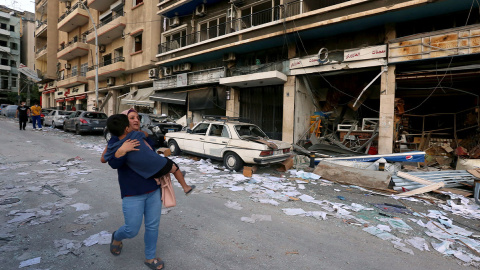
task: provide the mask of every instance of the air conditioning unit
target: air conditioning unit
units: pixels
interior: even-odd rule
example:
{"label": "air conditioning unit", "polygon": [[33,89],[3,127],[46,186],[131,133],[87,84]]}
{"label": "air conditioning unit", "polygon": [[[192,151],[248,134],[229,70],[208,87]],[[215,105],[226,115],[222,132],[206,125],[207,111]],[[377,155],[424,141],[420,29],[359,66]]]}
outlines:
{"label": "air conditioning unit", "polygon": [[163,67],[163,72],[164,76],[169,76],[173,74],[172,69],[171,67]]}
{"label": "air conditioning unit", "polygon": [[106,46],[104,45],[100,45],[99,47],[99,51],[100,53],[104,53],[106,50]]}
{"label": "air conditioning unit", "polygon": [[228,10],[227,8],[227,18],[232,19],[234,19],[236,17],[236,13],[234,9],[233,8],[229,8]]}
{"label": "air conditioning unit", "polygon": [[190,71],[191,69],[191,63],[185,63],[180,65],[180,70],[183,71]]}
{"label": "air conditioning unit", "polygon": [[71,69],[71,64],[66,63],[65,65],[65,69]]}
{"label": "air conditioning unit", "polygon": [[205,16],[207,14],[206,11],[205,4],[201,4],[196,7],[195,15],[201,17]]}
{"label": "air conditioning unit", "polygon": [[115,85],[115,79],[114,77],[110,77],[108,78],[107,79],[107,86],[111,86]]}
{"label": "air conditioning unit", "polygon": [[70,9],[71,7],[71,1],[66,1],[65,4],[67,9]]}
{"label": "air conditioning unit", "polygon": [[223,61],[234,61],[236,59],[235,54],[236,53],[231,53],[233,52],[225,54],[223,56]]}
{"label": "air conditioning unit", "polygon": [[180,66],[181,65],[174,65],[173,68],[173,70],[172,70],[174,73],[179,72],[181,71]]}
{"label": "air conditioning unit", "polygon": [[169,26],[173,28],[174,27],[176,27],[180,25],[180,20],[178,16],[174,16],[174,17],[169,19]]}
{"label": "air conditioning unit", "polygon": [[149,78],[155,79],[153,78],[158,78],[158,69],[154,68],[150,69],[149,68],[148,75],[149,73]]}

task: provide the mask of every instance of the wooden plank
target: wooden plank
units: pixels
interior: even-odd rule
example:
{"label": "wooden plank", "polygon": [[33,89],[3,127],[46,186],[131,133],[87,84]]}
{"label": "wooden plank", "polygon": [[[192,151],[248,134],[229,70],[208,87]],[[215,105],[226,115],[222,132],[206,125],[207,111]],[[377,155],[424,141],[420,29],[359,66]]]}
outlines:
{"label": "wooden plank", "polygon": [[438,190],[435,190],[432,192],[436,193],[443,194],[443,192],[450,192],[454,194],[461,195],[465,197],[468,197],[473,196],[473,192],[471,191],[461,189],[451,188],[445,188],[445,187]]}
{"label": "wooden plank", "polygon": [[314,171],[315,174],[320,175],[324,179],[336,182],[348,184],[355,185],[367,188],[383,189],[387,189],[389,185],[391,177],[390,173],[382,171],[366,171],[368,170],[354,168],[331,163],[323,161],[318,164]]}
{"label": "wooden plank", "polygon": [[397,176],[403,178],[419,183],[425,185],[430,185],[435,183],[431,181],[429,181],[424,179],[404,172],[397,172]]}
{"label": "wooden plank", "polygon": [[396,195],[402,197],[403,197],[415,195],[432,191],[436,190],[445,186],[443,182],[438,182],[440,183],[436,183],[426,186],[413,190]]}

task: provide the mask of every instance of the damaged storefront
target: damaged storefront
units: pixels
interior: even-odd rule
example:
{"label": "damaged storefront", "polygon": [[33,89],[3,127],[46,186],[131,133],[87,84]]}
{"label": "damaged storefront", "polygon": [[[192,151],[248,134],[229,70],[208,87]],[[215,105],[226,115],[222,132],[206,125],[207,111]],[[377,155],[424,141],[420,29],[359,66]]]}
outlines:
{"label": "damaged storefront", "polygon": [[[295,127],[292,138],[294,142],[311,150],[330,155],[355,154],[377,154],[379,150],[379,121],[382,83],[386,80],[387,51],[385,45],[380,45],[329,52],[327,48],[320,48],[318,54],[290,60],[290,74],[295,76],[294,82],[290,88],[295,93],[294,106],[290,111],[293,116]],[[291,93],[287,92],[286,96]]]}
{"label": "damaged storefront", "polygon": [[445,169],[449,168],[470,169],[480,164],[475,159],[480,158],[479,116],[480,94],[478,90],[480,69],[478,51],[479,34],[480,29],[479,24],[407,36],[389,41],[389,64],[396,67],[395,124],[394,138],[395,142],[395,151],[400,152],[415,150],[421,150],[426,152],[426,165]]}
{"label": "damaged storefront", "polygon": [[[220,78],[225,77],[225,67],[181,73],[174,75],[163,76],[158,80],[154,81],[154,92],[149,97],[151,101],[155,101],[161,109],[161,113],[177,118],[186,117],[184,124],[196,123],[202,120],[204,115],[225,115],[226,107],[227,92],[225,87],[218,84]],[[162,74],[171,74],[170,70]]]}

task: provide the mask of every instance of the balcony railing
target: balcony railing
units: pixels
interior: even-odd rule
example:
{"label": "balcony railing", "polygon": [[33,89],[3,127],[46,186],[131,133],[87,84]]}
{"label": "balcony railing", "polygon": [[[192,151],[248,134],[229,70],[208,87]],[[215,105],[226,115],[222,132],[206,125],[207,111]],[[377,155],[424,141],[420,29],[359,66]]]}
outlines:
{"label": "balcony railing", "polygon": [[37,24],[36,29],[40,28],[41,27],[45,24],[47,24],[47,20],[43,21],[38,21],[38,26]]}
{"label": "balcony railing", "polygon": [[78,76],[82,76],[84,77],[86,76],[86,72],[78,72],[78,71],[75,73],[73,73],[62,76],[59,76],[57,80],[60,81],[68,79],[74,77]]}
{"label": "balcony railing", "polygon": [[87,43],[86,42],[86,36],[82,35],[82,37],[80,38],[76,37],[72,39],[67,43],[65,44],[61,44],[57,51],[58,52],[59,52],[71,45],[77,42]]}
{"label": "balcony railing", "polygon": [[313,1],[309,2],[310,6],[303,0],[299,0],[283,5],[279,5],[271,8],[247,15],[237,19],[230,20],[224,23],[173,39],[158,45],[158,52],[159,54],[197,43],[242,30],[277,21],[290,17],[308,12],[312,10],[326,7],[350,1],[353,0],[329,0]]}
{"label": "balcony railing", "polygon": [[60,17],[58,20],[58,22],[61,22],[64,18],[70,14],[78,8],[86,9],[85,8],[86,3],[83,3],[83,5],[80,4],[80,2],[78,2],[74,5],[61,16]]}
{"label": "balcony railing", "polygon": [[44,46],[39,49],[37,49],[36,53],[38,54],[43,51],[47,49],[47,45]]}
{"label": "balcony railing", "polygon": [[[102,62],[100,62],[98,66],[99,68],[110,65],[114,63],[120,62],[124,62],[125,60],[125,58],[123,57],[118,57]],[[97,65],[93,65],[93,66],[88,67],[88,71],[90,71],[95,70],[96,66]]]}
{"label": "balcony railing", "polygon": [[[111,17],[102,21],[97,25],[96,26],[97,30],[101,28],[101,27],[105,25],[122,16],[124,16],[124,12],[122,11],[117,13],[116,13]],[[93,27],[83,33],[81,34],[85,36],[86,36],[94,31],[94,29]]]}

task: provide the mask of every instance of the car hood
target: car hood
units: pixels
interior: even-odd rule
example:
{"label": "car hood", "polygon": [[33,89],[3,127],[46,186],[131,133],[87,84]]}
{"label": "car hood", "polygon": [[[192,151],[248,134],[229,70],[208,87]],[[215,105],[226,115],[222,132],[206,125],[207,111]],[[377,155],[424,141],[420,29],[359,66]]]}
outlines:
{"label": "car hood", "polygon": [[261,150],[280,149],[284,149],[291,148],[291,144],[281,141],[277,140],[267,139],[257,140],[253,138],[243,138],[239,140],[230,140],[230,141],[229,145],[234,146],[245,147],[253,149]]}

